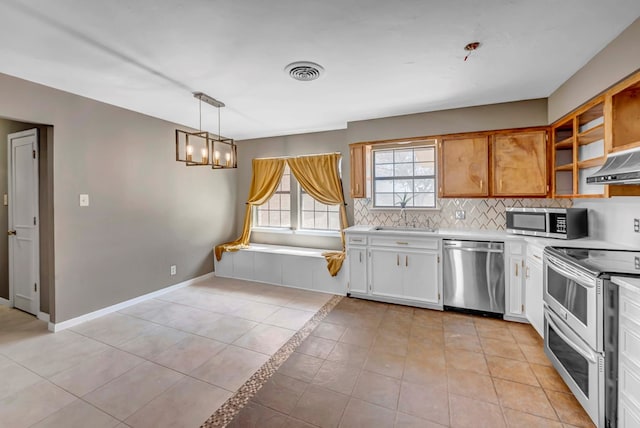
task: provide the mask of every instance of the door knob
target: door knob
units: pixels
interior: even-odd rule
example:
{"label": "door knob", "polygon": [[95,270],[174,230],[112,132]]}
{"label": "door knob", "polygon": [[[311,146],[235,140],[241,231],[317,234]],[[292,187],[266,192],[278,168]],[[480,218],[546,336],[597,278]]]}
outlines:
{"label": "door knob", "polygon": [[9,236],[15,235],[17,234],[16,230],[8,230],[8,232],[7,232]]}

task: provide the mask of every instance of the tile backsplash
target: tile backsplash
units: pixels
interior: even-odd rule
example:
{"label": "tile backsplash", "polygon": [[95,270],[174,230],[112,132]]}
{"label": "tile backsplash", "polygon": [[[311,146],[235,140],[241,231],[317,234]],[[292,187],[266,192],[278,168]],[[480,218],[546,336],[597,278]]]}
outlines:
{"label": "tile backsplash", "polygon": [[[506,219],[505,212],[507,207],[544,207],[563,208],[572,206],[572,200],[568,199],[439,199],[439,210],[407,210],[406,217],[408,225],[414,224],[418,227],[432,227],[450,229],[471,229],[504,230],[506,226]],[[400,210],[389,210],[371,209],[371,199],[354,199],[354,225],[404,225],[404,221],[401,217]],[[464,210],[466,219],[459,220],[454,217],[457,210]]]}

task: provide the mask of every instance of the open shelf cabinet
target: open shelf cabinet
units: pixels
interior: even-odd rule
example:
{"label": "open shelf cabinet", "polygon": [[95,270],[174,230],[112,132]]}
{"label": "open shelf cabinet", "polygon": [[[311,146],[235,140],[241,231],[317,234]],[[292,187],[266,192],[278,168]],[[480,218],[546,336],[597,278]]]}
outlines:
{"label": "open shelf cabinet", "polygon": [[592,185],[586,183],[586,177],[599,168],[606,161],[604,138],[605,131],[604,124],[604,97],[601,96],[586,104],[580,109],[556,122],[552,127],[553,146],[552,155],[553,171],[552,184],[554,197],[606,197],[606,188],[602,185]]}
{"label": "open shelf cabinet", "polygon": [[601,94],[559,120],[552,125],[552,196],[559,198],[592,198],[618,196],[640,196],[640,185],[613,185],[587,184],[585,179],[599,169],[606,161],[608,155],[624,150],[640,147],[640,71],[613,86]]}

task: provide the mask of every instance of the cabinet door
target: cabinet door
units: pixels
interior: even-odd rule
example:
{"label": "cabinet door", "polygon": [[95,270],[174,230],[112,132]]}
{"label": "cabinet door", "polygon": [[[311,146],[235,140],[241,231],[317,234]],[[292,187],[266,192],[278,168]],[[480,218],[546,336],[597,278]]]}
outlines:
{"label": "cabinet door", "polygon": [[524,263],[522,256],[511,255],[507,257],[508,276],[506,278],[507,282],[505,285],[509,288],[507,305],[506,306],[506,314],[520,317],[524,315],[523,275],[525,274],[522,272]]}
{"label": "cabinet door", "polygon": [[548,191],[547,160],[547,149],[546,130],[494,135],[492,144],[493,170],[493,196],[546,196]]}
{"label": "cabinet door", "polygon": [[439,257],[438,253],[412,253],[409,252],[400,254],[400,260],[401,264],[404,268],[403,277],[403,296],[408,299],[430,303],[436,305],[440,303],[440,284],[438,271],[439,263]]}
{"label": "cabinet door", "polygon": [[542,338],[544,334],[544,323],[543,300],[543,267],[532,258],[528,257],[526,262],[525,281],[525,301],[526,317]]}
{"label": "cabinet door", "polygon": [[442,139],[440,146],[440,197],[481,197],[489,195],[488,171],[488,136],[472,138],[462,138]]}
{"label": "cabinet door", "polygon": [[371,280],[371,294],[381,296],[386,296],[390,297],[403,298],[402,280],[402,276],[404,265],[400,266],[401,253],[392,249],[371,249],[370,266]]}
{"label": "cabinet door", "polygon": [[349,291],[352,292],[367,294],[367,272],[366,265],[367,267],[366,248],[349,248],[348,251],[349,283]]}
{"label": "cabinet door", "polygon": [[366,149],[365,145],[359,144],[361,145],[354,145],[350,146],[350,178],[351,184],[350,193],[352,198],[365,198],[365,163]]}

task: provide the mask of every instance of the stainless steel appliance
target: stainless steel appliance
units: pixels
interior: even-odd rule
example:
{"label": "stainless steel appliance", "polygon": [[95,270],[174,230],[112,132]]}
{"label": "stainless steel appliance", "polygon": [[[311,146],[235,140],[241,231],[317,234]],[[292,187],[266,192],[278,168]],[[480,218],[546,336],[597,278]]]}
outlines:
{"label": "stainless steel appliance", "polygon": [[444,285],[444,308],[456,308],[495,314],[504,314],[505,310],[504,244],[501,242],[488,242],[444,240],[443,246],[444,263],[443,267]]}
{"label": "stainless steel appliance", "polygon": [[586,179],[586,183],[611,184],[640,184],[640,149],[636,148],[615,153],[608,155],[605,164],[597,171]]}
{"label": "stainless steel appliance", "polygon": [[587,236],[588,232],[587,209],[575,208],[507,208],[506,212],[507,232],[517,234],[566,239],[573,239]]}
{"label": "stainless steel appliance", "polygon": [[617,376],[618,300],[617,286],[610,281],[611,275],[640,276],[640,252],[547,247],[544,251],[544,341],[545,352],[563,379],[598,427],[612,428],[617,426]]}

